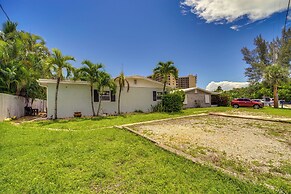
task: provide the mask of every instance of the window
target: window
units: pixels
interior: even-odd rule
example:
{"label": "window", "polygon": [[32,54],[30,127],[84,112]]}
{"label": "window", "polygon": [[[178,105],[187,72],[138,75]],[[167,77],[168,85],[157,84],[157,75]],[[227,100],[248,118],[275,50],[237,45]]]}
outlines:
{"label": "window", "polygon": [[205,103],[208,104],[210,103],[210,95],[205,95]]}
{"label": "window", "polygon": [[162,100],[162,98],[163,92],[157,92],[157,100]]}
{"label": "window", "polygon": [[137,84],[137,80],[135,78],[134,80],[134,84],[136,85]]}
{"label": "window", "polygon": [[161,92],[153,91],[153,101],[162,100],[162,98],[163,92]]}
{"label": "window", "polygon": [[110,101],[110,91],[105,91],[102,93],[100,93],[101,100],[106,101]]}

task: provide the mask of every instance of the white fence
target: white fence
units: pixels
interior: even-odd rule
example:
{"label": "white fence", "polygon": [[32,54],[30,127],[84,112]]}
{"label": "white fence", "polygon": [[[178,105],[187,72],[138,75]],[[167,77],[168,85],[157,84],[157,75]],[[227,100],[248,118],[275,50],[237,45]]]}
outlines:
{"label": "white fence", "polygon": [[[27,103],[24,97],[0,93],[0,121],[4,120],[6,118],[10,118],[14,116],[15,116],[18,118],[24,116],[24,108],[27,104]],[[35,99],[33,102],[32,107],[33,109],[37,109],[41,112],[46,112],[46,100]],[[27,106],[31,106],[31,98],[30,101]]]}

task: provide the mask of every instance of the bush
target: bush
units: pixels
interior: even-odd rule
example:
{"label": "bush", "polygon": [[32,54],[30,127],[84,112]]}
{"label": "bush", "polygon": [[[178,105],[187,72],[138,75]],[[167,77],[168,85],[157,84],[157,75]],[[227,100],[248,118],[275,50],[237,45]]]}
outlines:
{"label": "bush", "polygon": [[218,106],[229,106],[230,104],[230,99],[228,95],[224,93],[222,93],[219,95],[218,102]]}
{"label": "bush", "polygon": [[185,93],[182,91],[174,91],[173,93],[165,94],[162,98],[163,111],[166,112],[178,112],[182,110],[183,106],[183,102],[185,97]]}
{"label": "bush", "polygon": [[164,109],[163,108],[162,102],[159,102],[157,105],[153,106],[151,106],[152,112],[163,112]]}

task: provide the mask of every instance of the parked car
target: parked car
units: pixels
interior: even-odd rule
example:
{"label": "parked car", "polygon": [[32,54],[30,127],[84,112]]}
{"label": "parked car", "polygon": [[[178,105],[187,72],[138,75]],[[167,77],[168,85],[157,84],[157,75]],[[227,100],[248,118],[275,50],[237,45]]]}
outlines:
{"label": "parked car", "polygon": [[235,107],[233,108],[246,107],[252,107],[256,109],[258,109],[264,107],[264,103],[260,101],[261,102],[259,102],[252,100],[251,100],[247,98],[240,98],[236,99],[233,99],[231,102],[231,106]]}

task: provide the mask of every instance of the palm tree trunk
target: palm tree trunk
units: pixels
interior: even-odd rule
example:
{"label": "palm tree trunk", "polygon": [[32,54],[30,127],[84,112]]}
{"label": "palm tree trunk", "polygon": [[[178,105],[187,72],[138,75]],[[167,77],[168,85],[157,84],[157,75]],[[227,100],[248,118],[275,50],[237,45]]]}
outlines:
{"label": "palm tree trunk", "polygon": [[119,89],[118,103],[118,114],[120,114],[120,106],[121,92],[121,88],[122,90],[121,85]]}
{"label": "palm tree trunk", "polygon": [[60,79],[60,77],[58,77],[57,80],[56,88],[55,99],[55,106],[54,115],[54,119],[57,119],[57,106],[58,94]]}
{"label": "palm tree trunk", "polygon": [[278,85],[276,84],[273,85],[273,90],[274,104],[274,108],[278,108]]}
{"label": "palm tree trunk", "polygon": [[95,116],[95,113],[93,99],[93,86],[91,83],[90,87],[91,95],[91,104],[93,116]]}
{"label": "palm tree trunk", "polygon": [[97,114],[98,117],[100,112],[101,107],[102,97],[102,93],[103,93],[101,89],[100,91],[101,95],[100,95],[98,107]]}
{"label": "palm tree trunk", "polygon": [[163,90],[163,94],[165,94],[166,84],[166,82],[164,82]]}

